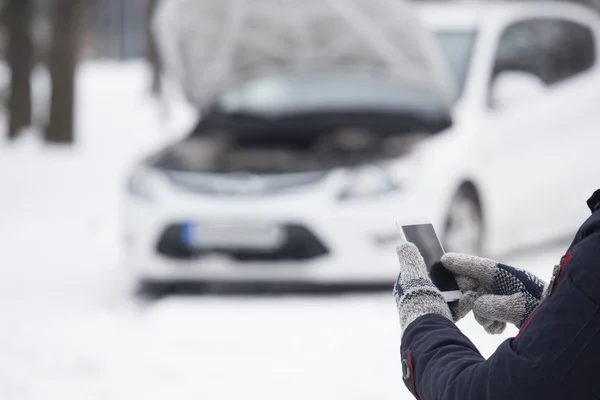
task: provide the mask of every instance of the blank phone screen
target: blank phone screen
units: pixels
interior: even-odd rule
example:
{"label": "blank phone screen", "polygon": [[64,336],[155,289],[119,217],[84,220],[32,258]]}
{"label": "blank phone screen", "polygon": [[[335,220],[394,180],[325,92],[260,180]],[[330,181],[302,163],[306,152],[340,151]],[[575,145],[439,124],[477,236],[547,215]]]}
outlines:
{"label": "blank phone screen", "polygon": [[443,248],[437,236],[432,224],[420,224],[418,225],[403,225],[402,230],[407,241],[416,245],[424,259],[432,282],[442,291],[453,291],[460,290],[452,273],[441,265],[440,259],[444,253]]}

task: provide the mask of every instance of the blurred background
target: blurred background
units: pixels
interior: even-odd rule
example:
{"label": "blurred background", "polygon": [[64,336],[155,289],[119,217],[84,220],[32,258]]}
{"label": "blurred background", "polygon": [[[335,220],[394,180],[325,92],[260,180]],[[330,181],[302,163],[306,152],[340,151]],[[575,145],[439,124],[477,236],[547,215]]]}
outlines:
{"label": "blurred background", "polygon": [[[175,397],[181,399],[299,399],[310,398],[383,399],[412,398],[401,382],[400,333],[391,288],[398,271],[394,248],[402,239],[395,224],[432,223],[445,249],[490,256],[548,278],[579,226],[589,214],[585,201],[598,186],[600,135],[599,3],[358,0],[5,0],[0,1],[0,290],[0,396],[4,399],[115,399]],[[487,357],[516,330],[488,337],[470,315],[458,324]]]}

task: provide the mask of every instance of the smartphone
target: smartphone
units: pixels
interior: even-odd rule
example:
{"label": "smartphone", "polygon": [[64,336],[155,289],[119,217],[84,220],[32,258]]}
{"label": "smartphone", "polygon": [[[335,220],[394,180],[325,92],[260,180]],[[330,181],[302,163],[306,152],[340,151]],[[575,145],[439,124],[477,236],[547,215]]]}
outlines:
{"label": "smartphone", "polygon": [[432,224],[428,223],[408,225],[403,225],[397,220],[397,225],[406,241],[410,242],[416,245],[424,259],[431,280],[442,293],[444,299],[448,302],[453,302],[459,300],[462,294],[455,279],[454,274],[442,266],[440,259],[445,252]]}

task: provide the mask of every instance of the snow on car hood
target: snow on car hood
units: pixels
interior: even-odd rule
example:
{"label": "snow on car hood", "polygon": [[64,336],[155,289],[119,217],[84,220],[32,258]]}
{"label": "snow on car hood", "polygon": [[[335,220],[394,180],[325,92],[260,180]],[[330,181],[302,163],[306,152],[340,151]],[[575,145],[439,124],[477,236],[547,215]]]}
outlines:
{"label": "snow on car hood", "polygon": [[203,107],[218,93],[233,85],[258,77],[294,73],[367,73],[383,79],[405,82],[427,87],[449,101],[454,98],[455,90],[434,40],[424,28],[408,2],[399,0],[288,0],[163,0],[156,14],[154,28],[167,73],[177,80],[191,102]]}

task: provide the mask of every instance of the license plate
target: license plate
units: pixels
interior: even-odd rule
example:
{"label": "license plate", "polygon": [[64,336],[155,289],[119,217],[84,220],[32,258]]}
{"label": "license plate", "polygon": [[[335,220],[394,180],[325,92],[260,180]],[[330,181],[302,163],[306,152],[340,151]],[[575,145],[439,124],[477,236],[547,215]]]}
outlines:
{"label": "license plate", "polygon": [[266,250],[279,248],[285,240],[284,231],[280,226],[271,224],[249,223],[202,223],[196,224],[192,223],[183,225],[182,238],[187,245],[191,247],[203,249],[251,249]]}

